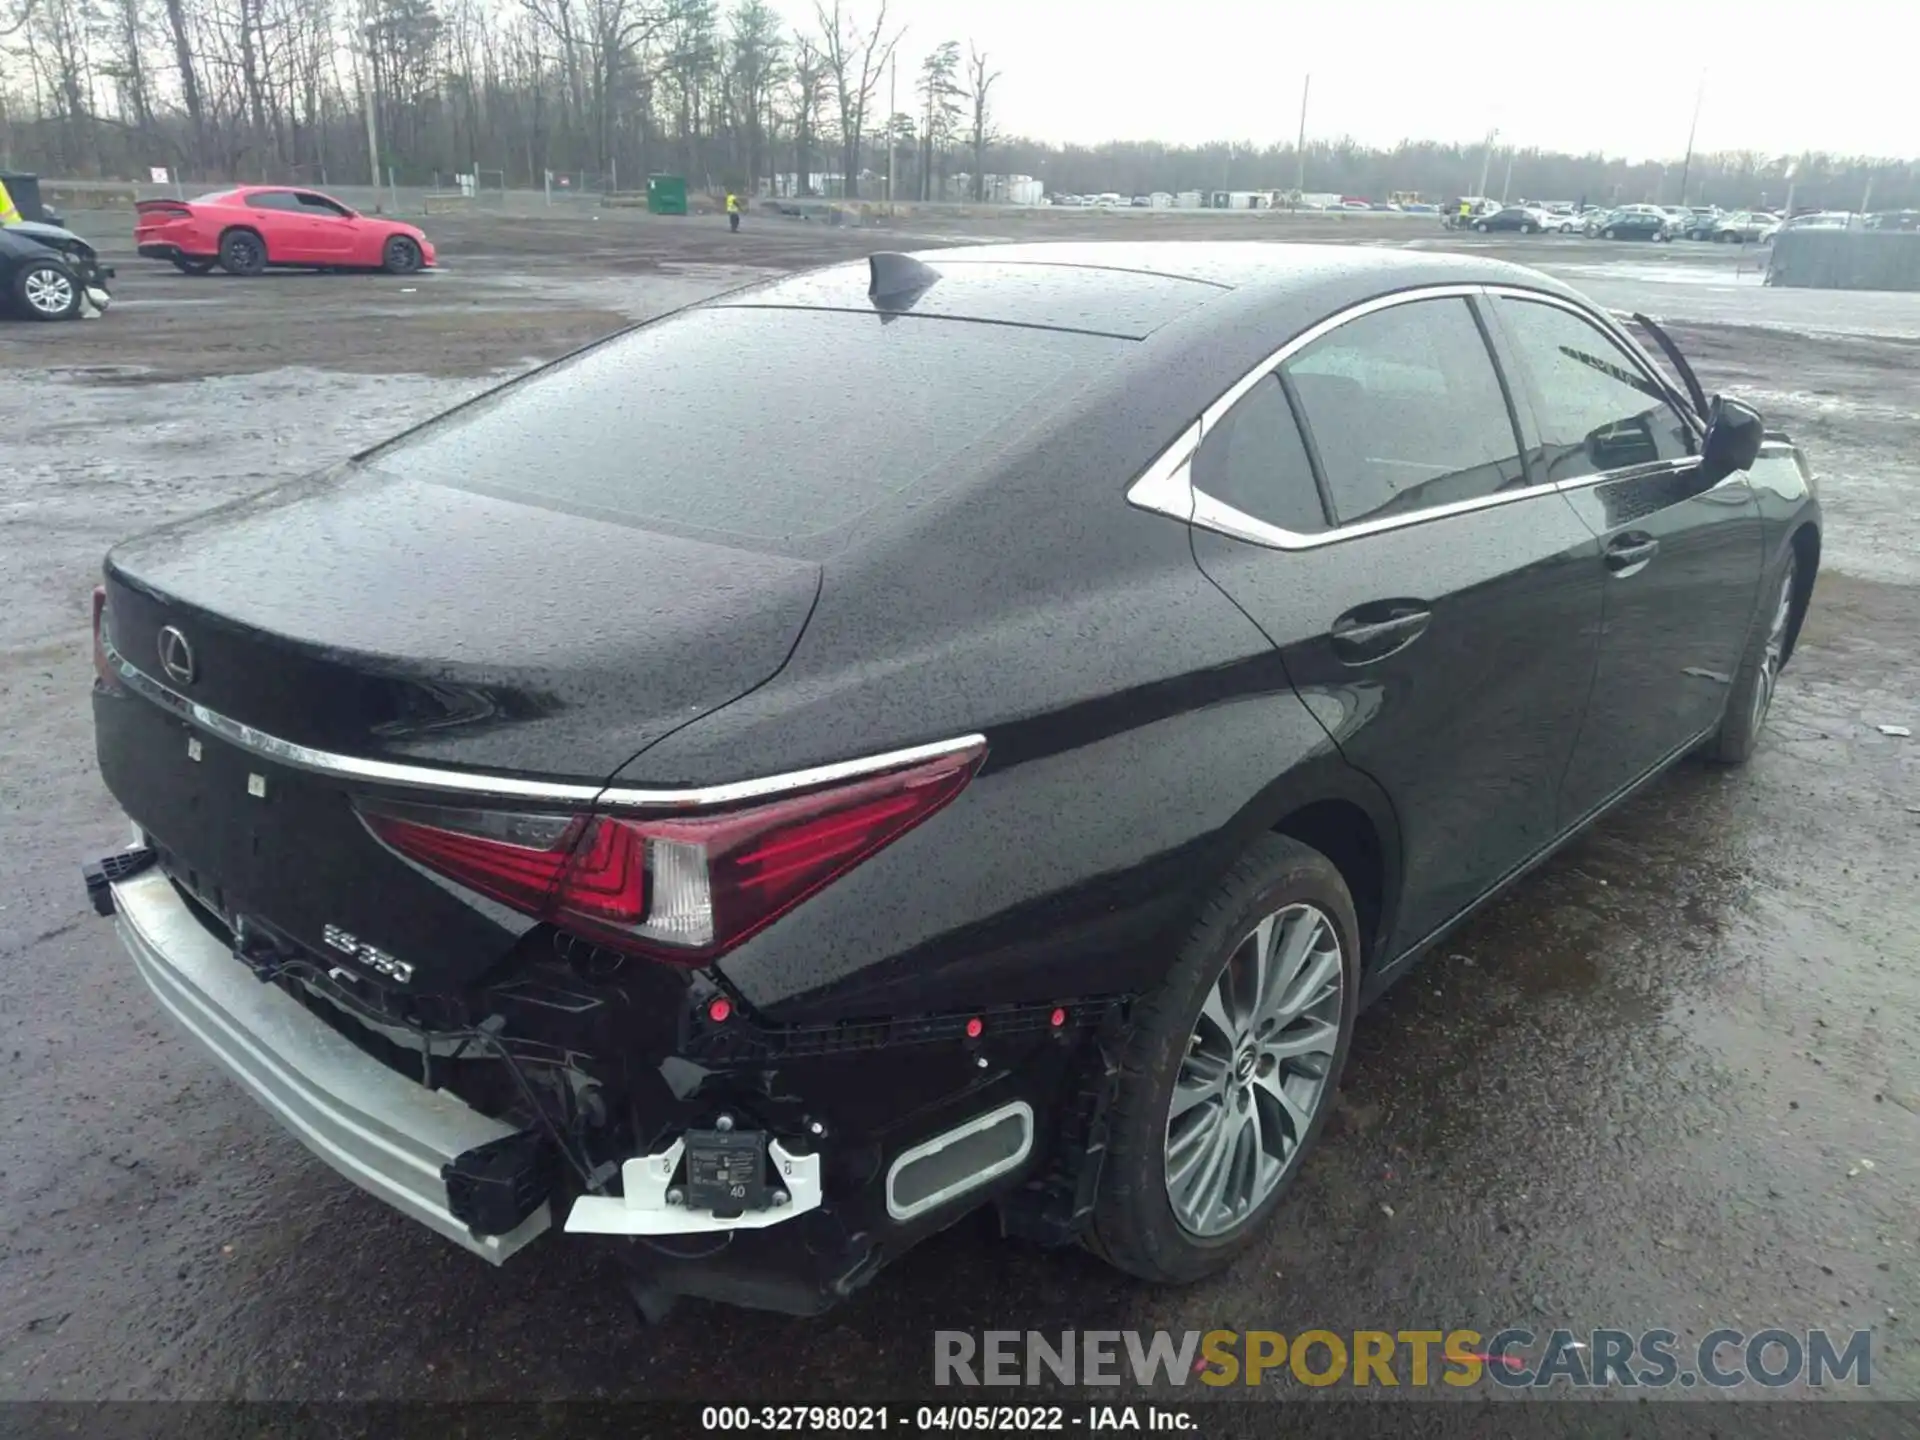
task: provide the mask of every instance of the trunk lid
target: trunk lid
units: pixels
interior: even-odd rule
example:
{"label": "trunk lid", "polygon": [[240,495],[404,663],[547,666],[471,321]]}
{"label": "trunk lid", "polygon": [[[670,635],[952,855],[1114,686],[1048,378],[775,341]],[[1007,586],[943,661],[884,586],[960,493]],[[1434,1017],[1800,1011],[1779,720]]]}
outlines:
{"label": "trunk lid", "polygon": [[[600,781],[669,730],[741,695],[777,672],[799,637],[819,584],[815,565],[424,483],[348,473],[278,491],[122,544],[106,560],[111,643],[127,662],[201,706],[295,744],[367,758]],[[192,677],[167,672],[158,645],[167,626],[188,642]]]}
{"label": "trunk lid", "polygon": [[[416,482],[343,471],[170,527],[116,548],[107,559],[107,639],[123,663],[174,695],[97,690],[96,727],[102,777],[181,883],[230,923],[277,935],[373,984],[442,992],[470,985],[506,955],[534,922],[434,879],[380,844],[360,821],[353,795],[394,790],[379,777],[346,775],[287,746],[339,757],[569,783],[587,799],[537,805],[508,798],[506,808],[577,812],[626,760],[664,734],[757,686],[783,665],[809,615],[819,581],[811,564]],[[493,801],[411,790],[408,799],[493,809]]]}

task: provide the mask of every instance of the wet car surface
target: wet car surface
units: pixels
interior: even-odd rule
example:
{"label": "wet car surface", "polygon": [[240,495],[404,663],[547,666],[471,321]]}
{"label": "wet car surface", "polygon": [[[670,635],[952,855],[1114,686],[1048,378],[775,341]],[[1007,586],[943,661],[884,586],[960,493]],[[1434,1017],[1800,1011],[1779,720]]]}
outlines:
{"label": "wet car surface", "polygon": [[845,1307],[814,1323],[687,1303],[660,1329],[640,1330],[594,1255],[552,1246],[540,1261],[493,1271],[345,1185],[272,1124],[162,1017],[78,895],[73,865],[124,838],[93,769],[86,719],[85,599],[109,541],[340,457],[481,387],[490,372],[762,273],[878,248],[879,241],[751,220],[737,248],[692,228],[587,226],[531,247],[510,227],[446,226],[445,273],[401,283],[287,276],[246,292],[131,265],[89,216],[88,231],[121,268],[120,302],[108,324],[0,335],[0,432],[12,437],[0,495],[10,529],[0,638],[10,889],[0,900],[4,1213],[0,1243],[0,1397],[508,1398],[913,1395],[929,1384],[934,1329],[1581,1327],[1873,1328],[1875,1393],[1920,1397],[1920,974],[1920,749],[1880,725],[1920,727],[1920,523],[1913,515],[1920,309],[1913,296],[1847,296],[1810,321],[1793,294],[1722,282],[1733,256],[1692,278],[1622,263],[1582,242],[1475,240],[1531,263],[1595,266],[1567,277],[1601,300],[1665,317],[1709,388],[1748,398],[1805,446],[1821,479],[1829,529],[1815,601],[1757,757],[1741,772],[1683,764],[1488,909],[1360,1021],[1336,1119],[1265,1244],[1223,1278],[1189,1291],[1150,1291],[1083,1257],[998,1242],[976,1218],[916,1250]]}

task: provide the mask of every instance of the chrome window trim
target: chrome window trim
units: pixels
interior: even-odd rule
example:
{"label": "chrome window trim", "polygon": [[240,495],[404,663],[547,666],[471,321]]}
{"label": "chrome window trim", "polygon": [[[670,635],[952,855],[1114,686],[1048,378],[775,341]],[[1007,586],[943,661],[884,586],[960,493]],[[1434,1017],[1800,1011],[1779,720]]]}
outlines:
{"label": "chrome window trim", "polygon": [[885,773],[986,745],[985,735],[973,734],[786,773],[709,786],[680,789],[655,789],[543,780],[365,758],[317,749],[277,737],[207,708],[154,679],[131,664],[103,636],[101,644],[110,668],[127,688],[204,731],[259,756],[305,772],[361,783],[493,799],[578,805],[595,804],[623,810],[662,810],[728,806],[812,789],[850,779]]}
{"label": "chrome window trim", "polygon": [[1207,406],[1199,419],[1149,465],[1125,492],[1129,504],[1235,538],[1280,550],[1307,550],[1396,529],[1633,476],[1697,465],[1698,456],[1547,482],[1372,520],[1363,520],[1311,534],[1290,531],[1250,515],[1196,487],[1191,480],[1191,461],[1210,431],[1246,393],[1302,349],[1349,322],[1400,305],[1438,299],[1495,297],[1548,303],[1591,322],[1620,347],[1698,435],[1702,426],[1689,401],[1677,401],[1673,389],[1634,339],[1607,314],[1579,301],[1545,291],[1501,282],[1424,286],[1368,299],[1318,322],[1274,350]]}

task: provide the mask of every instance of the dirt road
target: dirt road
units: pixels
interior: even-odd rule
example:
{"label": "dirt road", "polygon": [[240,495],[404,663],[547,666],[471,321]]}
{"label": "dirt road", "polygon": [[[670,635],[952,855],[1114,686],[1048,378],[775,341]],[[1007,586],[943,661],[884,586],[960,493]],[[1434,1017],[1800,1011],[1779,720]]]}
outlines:
{"label": "dirt road", "polygon": [[[338,459],[521,366],[705,293],[807,263],[926,240],[751,218],[745,228],[578,215],[544,224],[472,218],[434,222],[447,268],[412,280],[321,275],[190,279],[134,259],[106,217],[89,228],[122,267],[116,310],[97,324],[1,327],[0,781],[9,883],[0,905],[0,1398],[449,1398],[909,1396],[927,1387],[934,1329],[1476,1328],[1872,1329],[1874,1394],[1920,1395],[1920,741],[1881,734],[1881,723],[1920,727],[1920,543],[1916,543],[1920,312],[1841,296],[1813,318],[1735,274],[1732,256],[1616,259],[1623,247],[1539,241],[1507,251],[1577,272],[1607,303],[1661,301],[1710,388],[1748,394],[1808,444],[1825,490],[1828,565],[1758,758],[1740,772],[1684,765],[1496,905],[1361,1021],[1338,1118],[1269,1241],[1224,1278],[1192,1291],[1154,1293],[1077,1254],[1039,1254],[965,1224],[901,1262],[840,1312],[812,1323],[687,1304],[663,1330],[639,1331],[590,1250],[562,1243],[497,1273],[350,1189],[281,1132],[166,1021],[82,896],[76,864],[125,834],[91,761],[85,605],[102,550],[116,538]],[[1337,233],[1369,243],[1433,242],[1399,225]],[[1046,234],[1104,233],[1093,219],[1063,219]]]}

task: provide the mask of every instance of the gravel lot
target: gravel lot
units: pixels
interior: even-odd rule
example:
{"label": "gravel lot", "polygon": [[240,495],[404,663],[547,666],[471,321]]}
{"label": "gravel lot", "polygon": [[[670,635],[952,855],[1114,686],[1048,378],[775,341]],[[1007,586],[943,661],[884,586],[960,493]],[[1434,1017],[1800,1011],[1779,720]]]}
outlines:
{"label": "gravel lot", "polygon": [[966,1223],[910,1256],[841,1310],[815,1323],[685,1304],[663,1329],[639,1330],[591,1251],[564,1243],[496,1272],[358,1194],[282,1133],[164,1018],[81,893],[77,862],[115,847],[125,832],[93,769],[85,604],[102,550],[115,539],[337,459],[512,372],[622,324],[769,272],[944,239],[1153,233],[1442,245],[1428,223],[1050,215],[1019,220],[913,221],[908,235],[752,217],[736,237],[717,219],[662,220],[576,210],[432,220],[446,268],[414,279],[303,275],[191,279],[133,257],[125,214],[74,217],[122,269],[108,318],[71,327],[0,323],[0,707],[0,847],[12,862],[0,923],[0,1398],[470,1398],[911,1396],[928,1386],[935,1329],[1551,1327],[1873,1329],[1874,1394],[1920,1400],[1920,742],[1881,734],[1881,723],[1920,727],[1920,297],[1766,291],[1721,247],[1465,239],[1561,272],[1604,302],[1668,318],[1708,386],[1751,398],[1810,450],[1828,513],[1825,571],[1760,755],[1738,773],[1683,765],[1491,908],[1361,1021],[1339,1113],[1268,1243],[1224,1278],[1189,1292],[1152,1292],[1077,1254],[1041,1254]]}

